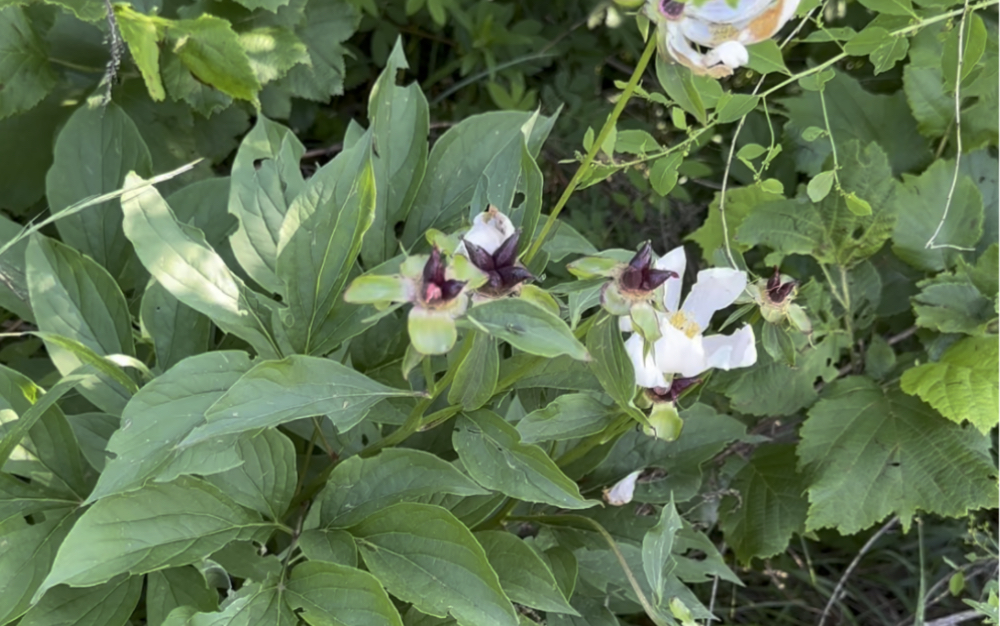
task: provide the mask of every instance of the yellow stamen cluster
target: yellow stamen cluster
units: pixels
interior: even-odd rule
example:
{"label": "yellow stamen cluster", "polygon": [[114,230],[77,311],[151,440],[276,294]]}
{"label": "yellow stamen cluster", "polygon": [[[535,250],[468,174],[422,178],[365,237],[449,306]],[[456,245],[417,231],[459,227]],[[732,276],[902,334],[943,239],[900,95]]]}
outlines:
{"label": "yellow stamen cluster", "polygon": [[683,311],[677,311],[670,316],[669,320],[670,324],[685,334],[689,338],[693,338],[701,332],[700,326]]}

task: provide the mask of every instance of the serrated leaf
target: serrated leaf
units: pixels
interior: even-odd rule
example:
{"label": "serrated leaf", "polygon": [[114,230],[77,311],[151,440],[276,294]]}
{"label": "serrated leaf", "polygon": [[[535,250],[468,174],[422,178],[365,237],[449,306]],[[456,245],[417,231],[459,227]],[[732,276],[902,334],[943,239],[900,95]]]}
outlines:
{"label": "serrated leaf", "polygon": [[369,515],[394,504],[437,494],[453,494],[461,496],[483,495],[488,493],[473,482],[451,464],[427,452],[407,449],[386,449],[373,458],[352,457],[335,467],[318,499],[320,510],[320,523],[326,527],[345,527],[358,523]]}
{"label": "serrated leaf", "polygon": [[922,290],[911,299],[916,317],[916,325],[924,328],[928,328],[944,333],[962,333],[976,335],[981,335],[986,332],[990,323],[997,318],[995,301],[982,293],[965,271],[944,272],[916,284]]}
{"label": "serrated leaf", "polygon": [[499,375],[499,358],[496,340],[485,333],[473,332],[467,340],[471,342],[469,352],[458,366],[458,371],[448,393],[448,401],[453,404],[459,404],[466,410],[475,410],[486,404],[493,395]]}
{"label": "serrated leaf", "polygon": [[331,563],[313,561],[299,564],[293,569],[287,584],[287,602],[295,610],[301,610],[300,617],[310,625],[323,626],[330,624],[342,625],[402,626],[401,617],[378,580],[369,573],[353,568]]}
{"label": "serrated leaf", "polygon": [[[746,218],[757,206],[784,199],[782,195],[770,193],[757,185],[727,190],[725,206],[725,216],[731,245],[735,250],[746,251],[750,246],[738,242],[735,237],[737,230]],[[694,241],[701,247],[703,259],[710,262],[716,250],[723,248],[725,243],[720,212],[721,194],[717,194],[709,207],[708,213],[704,223],[695,231],[684,239]]]}
{"label": "serrated leaf", "polygon": [[[37,324],[41,332],[59,335],[78,342],[102,356],[123,354],[133,357],[135,353],[129,313],[124,296],[111,276],[95,262],[72,248],[38,234],[32,236],[25,252],[28,285]],[[108,413],[119,414],[131,396],[131,390],[112,379],[102,378],[101,382],[93,381],[80,384],[83,394],[100,408]],[[62,374],[69,375],[85,364],[73,351],[64,349],[54,342],[47,342],[50,358]]]}
{"label": "serrated leaf", "polygon": [[809,502],[803,497],[809,482],[796,469],[795,447],[787,444],[770,444],[758,447],[748,463],[736,472],[730,486],[739,496],[727,495],[723,498],[720,513],[721,526],[728,544],[742,563],[747,564],[754,558],[766,558],[784,551],[793,533],[803,531]]}
{"label": "serrated leaf", "polygon": [[0,596],[0,622],[9,623],[24,614],[32,604],[32,597],[48,573],[60,545],[78,517],[78,513],[64,516],[49,516],[46,520],[33,525],[5,526],[2,541],[4,550],[0,550],[0,586],[4,591]]}
{"label": "serrated leaf", "polygon": [[[893,252],[909,264],[926,271],[939,271],[953,267],[962,252],[949,248],[927,248],[926,244],[930,241],[942,217],[954,173],[954,161],[939,160],[917,177],[905,174],[896,196],[898,219],[893,234]],[[935,244],[973,248],[982,236],[984,215],[982,196],[970,176],[962,175],[956,185],[947,217],[935,238]]]}
{"label": "serrated leaf", "polygon": [[494,413],[487,411],[477,411],[472,418],[464,415],[457,419],[452,439],[455,448],[464,466],[474,480],[485,487],[504,493],[511,497],[526,501],[544,503],[559,507],[573,509],[589,508],[597,502],[585,500],[580,494],[579,489],[538,446],[522,444],[516,429]]}
{"label": "serrated leaf", "polygon": [[517,429],[523,443],[532,444],[547,441],[558,441],[586,436],[599,432],[609,424],[614,413],[611,409],[597,401],[592,395],[577,393],[560,396],[546,406],[530,413],[518,422]]}
{"label": "serrated leaf", "polygon": [[238,454],[244,463],[227,471],[207,476],[206,480],[212,483],[238,503],[261,513],[276,521],[281,521],[294,493],[297,476],[295,448],[290,439],[274,429],[266,429],[253,437],[241,438],[237,443]]}
{"label": "serrated leaf", "polygon": [[395,597],[412,604],[422,612],[438,617],[453,616],[463,626],[516,626],[518,621],[512,605],[503,592],[496,574],[489,564],[484,551],[467,528],[445,509],[432,505],[413,503],[399,503],[377,512],[349,530],[357,539],[366,566]]}
{"label": "serrated leaf", "polygon": [[345,71],[344,57],[349,53],[343,43],[356,31],[361,15],[354,5],[343,0],[319,0],[306,4],[305,17],[295,29],[295,34],[306,46],[309,52],[309,63],[295,65],[276,85],[296,96],[320,102],[327,102],[331,96],[342,94]]}
{"label": "serrated leaf", "polygon": [[232,437],[181,452],[176,447],[194,428],[204,423],[204,412],[251,367],[247,353],[235,351],[219,351],[202,354],[183,361],[146,385],[132,398],[122,414],[122,427],[111,436],[107,448],[114,456],[107,464],[86,502],[93,502],[103,497],[139,488],[148,479],[170,480],[183,470],[204,475],[234,467],[242,462],[234,450]]}
{"label": "serrated leaf", "polygon": [[564,597],[551,570],[546,563],[536,552],[517,536],[505,531],[483,531],[475,533],[475,538],[483,548],[492,567],[496,572],[501,586],[511,601],[536,609],[554,613],[577,614]]}
{"label": "serrated leaf", "polygon": [[370,136],[342,152],[307,181],[303,190],[291,203],[281,227],[277,250],[277,274],[283,283],[287,310],[281,313],[287,336],[296,352],[315,354],[324,347],[333,331],[327,321],[337,306],[343,306],[342,291],[360,250],[363,238],[374,218],[376,195]]}
{"label": "serrated leaf", "polygon": [[0,119],[29,110],[44,98],[56,84],[57,77],[48,60],[49,54],[46,43],[35,29],[33,24],[20,6],[7,6],[0,9],[0,83],[4,88],[4,96],[0,101]]}
{"label": "serrated leaf", "polygon": [[897,391],[880,389],[871,379],[856,376],[836,381],[824,390],[823,399],[812,408],[801,432],[802,440],[798,448],[799,464],[809,475],[809,507],[806,530],[834,527],[841,533],[850,534],[871,526],[893,513],[899,516],[904,528],[908,528],[918,510],[946,516],[964,516],[972,509],[997,507],[996,469],[989,452],[989,440],[977,433],[944,420],[919,400]]}
{"label": "serrated leaf", "polygon": [[207,244],[201,231],[178,221],[168,205],[152,186],[144,186],[145,181],[132,172],[126,179],[126,187],[133,188],[123,194],[121,202],[125,216],[124,232],[133,244],[142,263],[158,281],[180,301],[211,318],[217,326],[246,340],[264,357],[273,355],[278,351],[270,335],[269,324],[270,311],[264,311],[267,301],[247,288],[245,284],[227,268],[221,257]]}
{"label": "serrated leaf", "polygon": [[127,624],[140,598],[143,580],[141,576],[123,576],[99,585],[82,589],[62,586],[52,589],[34,606],[25,614],[19,623],[28,626],[62,626],[68,624],[75,626],[123,626]]}
{"label": "serrated leaf", "polygon": [[466,313],[466,317],[477,329],[503,340],[530,354],[547,357],[554,357],[565,354],[579,360],[589,361],[590,357],[583,345],[576,339],[563,321],[552,313],[533,304],[517,298],[508,298],[488,302],[472,308]]}
{"label": "serrated leaf", "polygon": [[272,427],[295,419],[327,415],[340,432],[345,432],[362,420],[372,405],[386,398],[412,396],[413,392],[394,389],[381,384],[354,370],[332,360],[302,355],[294,355],[280,361],[263,361],[254,366],[205,412],[206,424],[195,429],[181,444],[185,447],[223,435],[232,434]]}
{"label": "serrated leaf", "polygon": [[921,134],[928,137],[939,137],[948,132],[949,126],[954,120],[954,100],[945,94],[942,73],[938,67],[923,67],[910,63],[903,68],[903,86],[911,112],[918,123],[918,129]]}
{"label": "serrated leaf", "polygon": [[953,344],[944,353],[938,361],[919,365],[904,372],[900,382],[901,389],[909,394],[918,396],[950,420],[960,424],[968,420],[985,436],[997,425],[1000,412],[998,395],[998,359],[1000,355],[995,337],[966,337]]}
{"label": "serrated leaf", "polygon": [[114,5],[114,14],[123,39],[127,45],[134,61],[142,76],[150,96],[155,101],[164,101],[166,94],[160,74],[159,59],[159,41],[163,38],[163,33],[154,19],[134,10],[127,4]]}
{"label": "serrated leaf", "polygon": [[292,67],[310,62],[308,49],[290,30],[281,27],[271,26],[238,33],[239,42],[248,58],[251,70],[259,83],[263,85],[278,79],[285,75]]}
{"label": "serrated leaf", "polygon": [[670,501],[662,507],[657,524],[647,531],[642,540],[642,556],[643,568],[647,581],[652,589],[658,605],[662,603],[665,584],[665,574],[669,574],[673,568],[670,562],[676,533],[684,526],[671,497]]}
{"label": "serrated leaf", "polygon": [[179,606],[189,606],[199,611],[210,612],[218,609],[218,594],[216,590],[209,587],[203,574],[193,566],[177,567],[149,573],[147,577],[146,604],[145,602],[147,625],[152,626],[161,626],[171,611]]}
{"label": "serrated leaf", "polygon": [[234,98],[255,102],[261,86],[253,71],[248,55],[242,46],[239,38],[228,20],[204,13],[196,19],[179,20],[170,24],[167,33],[173,51],[194,76],[203,82]]}
{"label": "serrated leaf", "polygon": [[55,585],[86,586],[102,583],[122,573],[138,574],[196,562],[232,541],[248,538],[263,526],[258,515],[240,506],[216,488],[198,479],[182,477],[171,483],[151,483],[134,492],[109,496],[98,501],[86,511],[72,529],[58,552],[51,571],[36,593],[36,599]]}
{"label": "serrated leaf", "polygon": [[120,207],[114,202],[105,203],[74,214],[59,213],[79,201],[121,189],[130,170],[144,177],[151,175],[151,155],[136,125],[126,112],[113,102],[102,107],[99,98],[85,102],[70,117],[56,139],[53,163],[46,176],[46,195],[62,240],[68,245],[89,256],[120,281],[128,263],[134,259],[123,230]]}
{"label": "serrated leaf", "polygon": [[272,292],[283,292],[283,285],[276,273],[277,253],[281,229],[288,210],[288,205],[302,190],[304,183],[299,163],[305,148],[289,129],[260,115],[255,125],[242,141],[232,166],[232,180],[229,192],[228,211],[239,220],[238,228],[230,236],[231,247],[240,264],[254,280]]}

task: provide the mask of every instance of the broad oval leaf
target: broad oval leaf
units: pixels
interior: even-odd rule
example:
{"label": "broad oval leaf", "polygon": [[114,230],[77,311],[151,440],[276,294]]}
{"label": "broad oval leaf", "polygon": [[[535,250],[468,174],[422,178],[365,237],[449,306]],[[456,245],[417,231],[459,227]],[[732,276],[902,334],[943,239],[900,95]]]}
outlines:
{"label": "broad oval leaf", "polygon": [[140,599],[143,580],[141,576],[122,576],[95,587],[79,588],[60,586],[49,590],[43,598],[24,615],[19,624],[26,626],[63,626],[69,624],[76,626],[123,626],[127,624]]}
{"label": "broad oval leaf", "polygon": [[275,429],[266,429],[253,437],[241,438],[237,443],[238,452],[243,464],[228,470],[205,478],[240,504],[257,511],[276,521],[282,519],[294,493],[297,476],[295,447],[290,439]]}
{"label": "broad oval leaf", "polygon": [[554,357],[565,354],[575,359],[586,361],[591,358],[586,349],[574,336],[565,323],[558,317],[536,305],[518,298],[507,298],[491,301],[472,308],[466,313],[466,319],[476,328],[495,337],[506,341],[515,347],[531,354],[547,357]]}
{"label": "broad oval leaf", "polygon": [[88,509],[74,526],[60,548],[50,572],[35,595],[36,600],[55,585],[88,586],[103,583],[122,573],[138,574],[196,562],[235,540],[248,538],[263,526],[259,516],[242,507],[212,485],[192,477],[182,477],[171,483],[151,483],[136,491],[103,498]]}
{"label": "broad oval leaf", "polygon": [[492,567],[497,573],[502,588],[513,602],[548,612],[572,614],[576,615],[577,611],[569,605],[548,565],[535,551],[516,535],[502,531],[483,531],[475,533],[475,538],[483,547]]}
{"label": "broad oval leaf", "polygon": [[422,612],[438,617],[453,616],[461,626],[517,626],[518,620],[513,607],[502,590],[496,573],[490,566],[483,549],[466,527],[448,511],[438,506],[416,503],[399,503],[374,513],[350,530],[357,540],[363,558],[367,567],[394,596],[411,603]]}
{"label": "broad oval leaf", "polygon": [[577,393],[560,396],[546,406],[529,413],[516,426],[523,443],[531,444],[546,441],[557,441],[587,436],[599,432],[610,423],[612,411],[589,394]]}
{"label": "broad oval leaf", "polygon": [[499,357],[495,339],[484,333],[474,332],[465,339],[471,343],[469,351],[461,363],[457,365],[457,373],[448,393],[449,403],[461,405],[465,410],[475,410],[487,403],[494,393],[499,373]]}
{"label": "broad oval leaf", "polygon": [[295,355],[279,361],[266,361],[259,363],[249,371],[205,412],[206,424],[194,430],[183,442],[184,447],[222,435],[233,434],[275,426],[299,418],[327,415],[340,432],[345,432],[361,421],[372,405],[388,397],[413,396],[413,392],[394,389],[381,384],[354,370],[332,360],[302,355]]}
{"label": "broad oval leaf", "polygon": [[582,497],[576,484],[563,473],[540,447],[521,443],[516,429],[493,412],[482,410],[474,413],[472,417],[462,415],[457,419],[452,439],[453,444],[465,468],[476,481],[485,487],[502,492],[511,497],[531,502],[543,503],[562,508],[581,509],[593,506],[596,502],[586,500]]}
{"label": "broad oval leaf", "polygon": [[419,450],[393,448],[384,450],[372,458],[352,457],[339,464],[331,474],[325,487],[318,497],[321,524],[326,527],[346,527],[357,523],[376,511],[396,503],[433,495],[446,493],[462,496],[484,495],[489,494],[452,465],[432,454]]}
{"label": "broad oval leaf", "polygon": [[404,626],[401,617],[377,578],[369,573],[352,567],[319,561],[310,561],[294,567],[286,587],[286,600],[293,609],[301,610],[300,617],[309,624],[315,626]]}

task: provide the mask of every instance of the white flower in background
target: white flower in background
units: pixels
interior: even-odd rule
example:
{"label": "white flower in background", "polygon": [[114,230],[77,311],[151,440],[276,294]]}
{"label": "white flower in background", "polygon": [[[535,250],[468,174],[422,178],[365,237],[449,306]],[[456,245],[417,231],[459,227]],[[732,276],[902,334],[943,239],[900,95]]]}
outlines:
{"label": "white flower in background", "polygon": [[[641,336],[635,334],[625,342],[625,347],[633,364],[637,385],[648,388],[658,388],[658,395],[664,395],[674,377],[692,378],[711,368],[727,370],[749,366],[756,362],[756,348],[752,327],[746,325],[730,335],[704,335],[714,313],[731,305],[747,287],[747,278],[744,272],[727,268],[714,268],[700,271],[696,282],[684,302],[680,303],[681,280],[670,281],[664,286],[664,312],[656,312],[661,336],[652,346],[645,345]],[[683,249],[679,247],[656,261],[656,267],[683,275],[686,265]],[[622,323],[623,330],[630,330],[631,324]]]}
{"label": "white flower in background", "polygon": [[639,469],[629,474],[610,488],[603,490],[603,496],[606,502],[613,506],[622,506],[631,502],[633,498],[636,482],[643,470]]}
{"label": "white flower in background", "polygon": [[[693,0],[683,3],[672,0],[648,0],[646,13],[658,28],[658,47],[661,53],[690,68],[694,73],[718,78],[731,75],[734,69],[748,64],[749,55],[745,46],[771,38],[796,12],[800,0],[738,0],[736,6],[730,6],[727,0],[708,0],[699,6]],[[697,47],[705,48],[701,53]]]}

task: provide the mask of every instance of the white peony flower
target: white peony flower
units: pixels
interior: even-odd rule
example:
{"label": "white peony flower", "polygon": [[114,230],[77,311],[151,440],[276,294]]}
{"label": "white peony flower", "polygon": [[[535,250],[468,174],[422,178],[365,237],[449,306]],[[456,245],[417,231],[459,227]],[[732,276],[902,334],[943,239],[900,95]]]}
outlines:
{"label": "white peony flower", "polygon": [[[748,325],[729,335],[704,335],[714,313],[731,305],[748,286],[745,272],[726,268],[713,268],[699,272],[696,282],[684,302],[680,304],[681,280],[667,282],[664,294],[664,312],[656,312],[661,336],[647,351],[640,336],[634,334],[626,343],[626,350],[633,364],[637,385],[649,388],[669,388],[669,382],[676,375],[686,378],[694,377],[711,368],[727,370],[749,366],[756,362],[755,340],[752,328]],[[656,262],[656,268],[672,270],[683,276],[686,262],[682,248],[676,248]]]}
{"label": "white peony flower", "polygon": [[613,506],[622,506],[631,502],[633,498],[636,482],[643,470],[639,469],[629,474],[610,488],[603,491],[603,496],[606,502]]}
{"label": "white peony flower", "polygon": [[[725,0],[708,0],[697,7],[694,1],[682,3],[671,0],[649,0],[647,13],[658,26],[661,52],[693,70],[697,74],[706,74],[717,78],[731,75],[734,69],[747,64],[749,56],[745,46],[770,38],[794,15],[800,0],[739,0],[734,8]],[[695,46],[709,49],[704,53],[700,52]]]}
{"label": "white peony flower", "polygon": [[480,247],[490,254],[495,253],[505,241],[515,233],[515,228],[510,219],[495,207],[490,206],[488,210],[478,214],[473,221],[472,228],[462,236],[463,241],[454,253],[468,256],[465,246],[464,241],[468,241]]}

